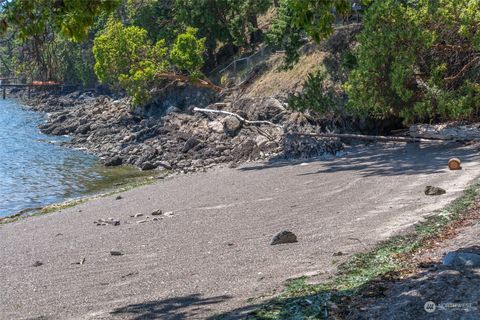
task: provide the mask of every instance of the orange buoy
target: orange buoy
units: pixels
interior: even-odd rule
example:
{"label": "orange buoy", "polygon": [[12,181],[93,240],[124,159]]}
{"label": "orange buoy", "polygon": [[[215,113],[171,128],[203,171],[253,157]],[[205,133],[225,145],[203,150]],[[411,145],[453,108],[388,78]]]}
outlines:
{"label": "orange buoy", "polygon": [[451,158],[448,162],[448,166],[450,170],[461,170],[461,163],[460,159],[456,158]]}

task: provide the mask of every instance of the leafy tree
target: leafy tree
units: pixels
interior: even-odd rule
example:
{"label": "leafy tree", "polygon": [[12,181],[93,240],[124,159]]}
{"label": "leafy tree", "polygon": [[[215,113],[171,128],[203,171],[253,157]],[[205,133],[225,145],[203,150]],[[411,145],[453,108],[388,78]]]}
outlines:
{"label": "leafy tree", "polygon": [[132,96],[135,104],[142,103],[150,98],[149,91],[155,79],[156,74],[162,72],[166,69],[167,65],[166,57],[167,51],[164,40],[159,40],[154,46],[149,39],[146,30],[135,26],[126,27],[120,22],[111,20],[102,34],[95,38],[94,43],[93,51],[96,62],[94,68],[96,74],[101,82],[126,89],[128,94]]}
{"label": "leafy tree", "polygon": [[304,42],[302,39],[307,34],[317,42],[326,38],[333,32],[333,25],[336,19],[336,14],[342,14],[350,11],[350,0],[280,0],[278,4],[277,15],[273,21],[270,29],[267,35],[267,40],[272,44],[283,47],[286,51],[285,60],[285,67],[289,68],[298,62],[299,56],[298,50]]}
{"label": "leafy tree", "polygon": [[307,32],[314,40],[319,41],[330,35],[333,31],[333,24],[336,18],[335,13],[342,13],[350,11],[350,0],[294,0],[289,2],[288,5],[293,13],[293,23]]}
{"label": "leafy tree", "polygon": [[170,59],[173,65],[182,71],[190,75],[194,78],[199,78],[201,74],[200,70],[203,66],[204,62],[203,55],[205,51],[205,38],[197,39],[196,36],[198,30],[190,27],[185,33],[178,35],[178,36],[173,45],[170,54]]}
{"label": "leafy tree", "polygon": [[124,26],[121,22],[111,21],[107,26],[104,32],[95,39],[93,50],[96,62],[95,71],[100,81],[125,89],[128,95],[133,98],[132,102],[137,105],[149,102],[152,98],[153,92],[159,85],[159,79],[164,79],[190,81],[194,84],[198,83],[203,86],[213,86],[207,79],[203,79],[200,70],[203,65],[203,59],[205,39],[196,39],[197,30],[193,28],[187,28],[186,32],[178,35],[170,49],[165,40],[161,39],[154,44],[149,39],[146,30],[135,26]]}
{"label": "leafy tree", "polygon": [[480,17],[480,2],[473,0],[404,1],[387,0],[374,1],[366,13],[364,30],[358,38],[359,44],[357,51],[358,67],[352,72],[346,87],[351,108],[358,112],[382,118],[392,116],[402,117],[408,122],[433,120],[466,119],[477,115],[480,104]]}
{"label": "leafy tree", "polygon": [[119,4],[119,0],[0,0],[0,6],[2,15],[0,21],[0,31],[6,32],[9,27],[14,27],[18,29],[20,38],[43,34],[47,28],[53,28],[53,30],[61,33],[67,37],[77,41],[84,38],[87,34],[88,30],[94,23],[95,17],[104,12],[110,12]]}
{"label": "leafy tree", "polygon": [[175,16],[178,22],[184,25],[196,27],[199,31],[199,36],[206,38],[206,47],[211,59],[218,43],[227,43],[242,46],[246,45],[258,29],[257,22],[257,16],[267,11],[271,4],[271,0],[176,0],[175,5]]}
{"label": "leafy tree", "polygon": [[141,1],[135,0],[127,0],[125,9],[127,13],[128,20],[128,24],[138,26],[146,30],[147,30],[150,39],[156,41],[160,39],[164,39],[168,42],[172,42],[177,34],[183,29],[176,20],[174,6],[174,1],[156,0],[145,0]]}
{"label": "leafy tree", "polygon": [[303,30],[294,24],[294,13],[292,3],[296,0],[280,0],[277,12],[277,17],[272,22],[266,36],[268,43],[285,49],[286,53],[285,56],[284,67],[288,69],[298,62],[300,55],[298,51],[302,43],[302,36]]}

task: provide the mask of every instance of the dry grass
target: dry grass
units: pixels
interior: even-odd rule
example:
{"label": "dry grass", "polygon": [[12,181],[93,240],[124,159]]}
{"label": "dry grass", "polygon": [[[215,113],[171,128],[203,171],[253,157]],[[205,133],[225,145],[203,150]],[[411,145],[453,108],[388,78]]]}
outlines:
{"label": "dry grass", "polygon": [[277,54],[272,56],[268,62],[269,67],[267,71],[263,74],[247,89],[246,94],[252,97],[282,96],[286,96],[290,93],[301,91],[303,85],[309,74],[323,68],[323,60],[326,54],[325,52],[318,51],[314,51],[301,57],[300,60],[291,70],[285,70],[281,69],[283,61],[283,54]]}

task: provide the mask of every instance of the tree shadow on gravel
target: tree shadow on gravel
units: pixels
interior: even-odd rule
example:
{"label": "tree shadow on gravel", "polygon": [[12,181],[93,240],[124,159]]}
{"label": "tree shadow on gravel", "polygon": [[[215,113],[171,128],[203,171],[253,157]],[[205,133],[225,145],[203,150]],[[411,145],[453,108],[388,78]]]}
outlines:
{"label": "tree shadow on gravel", "polygon": [[[381,287],[385,289],[380,295],[374,294],[368,297],[368,292],[355,302],[345,319],[443,319],[480,319],[480,268],[473,268],[462,266],[446,266],[438,262],[427,263],[423,262],[419,265],[423,271],[391,283],[380,280],[371,284],[372,289]],[[480,254],[480,246],[474,246],[466,248],[461,248],[453,252],[463,252]],[[425,310],[427,302],[435,302],[435,308],[427,308],[430,312]]]}
{"label": "tree shadow on gravel", "polygon": [[149,301],[141,303],[128,305],[124,307],[117,308],[109,313],[114,317],[125,318],[135,320],[153,319],[172,320],[181,320],[194,318],[198,315],[204,315],[212,312],[211,306],[225,301],[232,298],[229,296],[221,296],[206,298],[202,298],[201,294],[192,294],[187,296],[172,298],[161,300]]}
{"label": "tree shadow on gravel", "polygon": [[479,154],[473,149],[462,148],[463,144],[454,142],[446,144],[424,144],[410,143],[402,145],[392,146],[356,147],[351,149],[348,154],[342,157],[337,157],[332,160],[333,156],[323,159],[319,158],[315,159],[311,159],[290,161],[284,161],[272,160],[265,164],[241,168],[238,170],[247,171],[260,170],[272,168],[297,165],[302,162],[320,162],[325,165],[322,169],[300,174],[302,176],[350,171],[354,171],[358,174],[365,177],[374,176],[389,176],[423,174],[431,174],[438,173],[446,169],[449,158],[454,157],[459,157],[464,164],[470,161]]}

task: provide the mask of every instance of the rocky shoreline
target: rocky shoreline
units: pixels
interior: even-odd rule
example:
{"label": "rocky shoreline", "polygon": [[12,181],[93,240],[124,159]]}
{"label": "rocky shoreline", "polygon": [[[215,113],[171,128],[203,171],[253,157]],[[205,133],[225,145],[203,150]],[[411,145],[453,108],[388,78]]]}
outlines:
{"label": "rocky shoreline", "polygon": [[288,111],[282,103],[273,98],[243,98],[232,102],[212,104],[208,106],[200,106],[237,113],[250,121],[265,120],[282,125],[282,128],[266,124],[245,126],[237,117],[193,112],[193,106],[183,110],[176,109],[161,116],[146,115],[141,109],[133,110],[126,98],[116,100],[107,96],[77,91],[67,95],[39,94],[25,102],[27,109],[48,113],[46,122],[39,127],[44,134],[71,136],[71,141],[64,143],[69,147],[85,150],[98,156],[106,166],[133,165],[143,170],[164,169],[187,173],[201,171],[219,164],[226,164],[233,166],[250,161],[296,158],[308,158],[335,153],[343,149],[343,145],[338,139],[305,137],[288,134],[285,132],[314,132],[319,130],[320,126],[307,118],[302,114]]}

